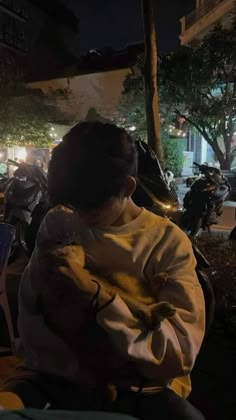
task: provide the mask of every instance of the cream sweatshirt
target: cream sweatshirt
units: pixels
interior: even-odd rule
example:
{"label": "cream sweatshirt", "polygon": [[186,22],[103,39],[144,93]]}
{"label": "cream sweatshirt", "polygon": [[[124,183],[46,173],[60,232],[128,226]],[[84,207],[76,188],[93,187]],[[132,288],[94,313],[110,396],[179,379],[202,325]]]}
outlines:
{"label": "cream sweatshirt", "polygon": [[[127,371],[122,378],[122,366],[118,385],[127,387],[136,391],[140,386],[140,376],[145,380],[142,382],[143,392],[155,392],[168,385],[181,396],[187,397],[191,389],[189,374],[193,366],[204,336],[205,318],[203,294],[195,272],[196,264],[189,239],[179,228],[169,221],[143,209],[138,217],[127,225],[119,226],[111,226],[101,229],[89,229],[81,221],[78,214],[59,207],[50,212],[43,221],[38,235],[36,247],[30,262],[23,275],[19,293],[19,331],[25,351],[26,364],[31,368],[44,372],[66,377],[74,382],[82,383],[86,375],[83,370],[83,362],[63,339],[49,329],[37,304],[40,293],[46,280],[41,274],[38,258],[38,253],[41,247],[50,242],[75,243],[82,247],[85,258],[85,266],[88,270],[108,273],[115,282],[121,282],[125,290],[133,296],[141,296],[143,292],[143,284],[147,283],[159,273],[167,272],[168,278],[167,282],[160,290],[156,302],[167,301],[176,306],[176,314],[171,318],[163,321],[158,331],[147,331],[142,323],[134,317],[124,301],[117,294],[114,301],[97,315],[97,323],[106,333],[122,358],[136,366],[138,375],[127,376]],[[91,386],[91,377],[88,382]]]}

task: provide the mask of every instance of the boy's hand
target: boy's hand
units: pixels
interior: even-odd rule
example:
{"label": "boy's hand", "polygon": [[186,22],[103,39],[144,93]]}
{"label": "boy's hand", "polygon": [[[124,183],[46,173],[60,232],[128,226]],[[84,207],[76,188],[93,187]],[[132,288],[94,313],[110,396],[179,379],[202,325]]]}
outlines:
{"label": "boy's hand", "polygon": [[[55,268],[55,270],[65,277],[70,279],[82,293],[84,298],[90,302],[96,294],[98,290],[98,283],[94,282],[92,276],[77,262],[75,258],[69,256],[65,257],[62,256],[58,257],[51,253],[53,262],[52,263]],[[111,300],[111,295],[105,290],[101,287],[98,297],[98,307],[100,307],[107,303]]]}
{"label": "boy's hand", "polygon": [[82,292],[92,296],[96,293],[97,289],[98,286],[93,282],[92,281],[90,274],[73,258],[68,257],[64,258],[62,257],[58,259],[57,266],[57,270],[62,274],[71,279],[74,283],[81,291]]}

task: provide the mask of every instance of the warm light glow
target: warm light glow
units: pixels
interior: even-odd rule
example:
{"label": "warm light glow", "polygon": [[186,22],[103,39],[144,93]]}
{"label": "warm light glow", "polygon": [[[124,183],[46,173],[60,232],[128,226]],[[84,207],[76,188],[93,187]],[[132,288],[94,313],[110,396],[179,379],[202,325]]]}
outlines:
{"label": "warm light glow", "polygon": [[26,157],[27,157],[27,153],[25,148],[22,147],[21,149],[18,149],[15,155],[15,158],[21,160],[21,161],[25,161]]}
{"label": "warm light glow", "polygon": [[57,145],[62,142],[62,138],[58,139],[56,139],[53,141],[53,145]]}

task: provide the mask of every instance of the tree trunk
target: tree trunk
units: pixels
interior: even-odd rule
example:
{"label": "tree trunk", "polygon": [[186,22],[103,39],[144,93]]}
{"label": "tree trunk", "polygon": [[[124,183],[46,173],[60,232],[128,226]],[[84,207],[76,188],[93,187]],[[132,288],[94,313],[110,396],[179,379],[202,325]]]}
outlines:
{"label": "tree trunk", "polygon": [[231,139],[226,133],[226,136],[224,138],[225,152],[224,161],[221,166],[221,169],[226,170],[230,170],[231,156]]}
{"label": "tree trunk", "polygon": [[145,55],[144,78],[145,85],[146,105],[147,132],[148,136],[148,143],[152,149],[153,149],[160,161],[162,161],[163,155],[160,133],[160,125],[159,104],[157,80],[157,67],[158,63],[156,30],[154,20],[154,14],[152,0],[142,0],[143,18],[145,45]]}
{"label": "tree trunk", "polygon": [[230,162],[231,150],[231,146],[228,138],[225,140],[224,138],[225,150],[225,155],[221,150],[217,141],[217,139],[214,139],[214,141],[208,141],[210,140],[206,137],[208,136],[204,136],[205,139],[209,144],[213,150],[220,164],[220,168],[223,170],[229,170],[230,168]]}
{"label": "tree trunk", "polygon": [[212,141],[209,140],[209,136],[205,135],[203,135],[204,138],[211,147],[215,154],[220,164],[221,169],[228,169],[226,168],[225,167],[226,163],[225,161],[225,157],[223,153],[218,144],[217,139],[215,139]]}

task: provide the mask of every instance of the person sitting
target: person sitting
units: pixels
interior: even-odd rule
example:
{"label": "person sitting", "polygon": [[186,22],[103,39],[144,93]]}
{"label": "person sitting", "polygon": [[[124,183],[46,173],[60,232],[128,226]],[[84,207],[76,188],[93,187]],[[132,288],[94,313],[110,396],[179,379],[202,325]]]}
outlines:
{"label": "person sitting", "polygon": [[[190,241],[184,233],[171,222],[137,206],[131,199],[136,187],[137,163],[137,152],[134,140],[125,130],[114,125],[94,122],[76,124],[65,136],[61,144],[54,149],[49,168],[48,181],[49,196],[54,207],[46,216],[40,227],[34,252],[21,280],[19,295],[19,314],[18,327],[24,350],[25,365],[5,383],[3,390],[17,396],[25,407],[82,410],[99,410],[124,413],[134,415],[141,419],[203,419],[203,415],[186,400],[191,390],[190,375],[204,336],[205,324],[204,298],[195,270],[196,264]],[[150,315],[148,293],[153,295],[157,305],[166,302],[173,310],[159,319],[154,328],[148,325],[147,321],[130,307],[128,297],[142,305],[143,312]]]}

